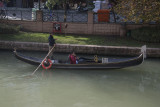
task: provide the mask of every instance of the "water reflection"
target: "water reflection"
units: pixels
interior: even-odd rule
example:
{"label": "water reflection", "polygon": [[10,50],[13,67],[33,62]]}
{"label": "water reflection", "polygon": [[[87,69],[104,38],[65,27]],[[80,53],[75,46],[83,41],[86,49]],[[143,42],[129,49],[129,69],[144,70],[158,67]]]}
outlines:
{"label": "water reflection", "polygon": [[[30,76],[36,68],[36,66],[29,65],[16,59],[10,51],[0,51],[0,96],[1,94],[0,101],[0,105],[4,107],[65,107],[108,107],[106,106],[113,107],[158,107],[160,103],[159,101],[160,95],[160,69],[159,65],[160,59],[148,59],[141,65],[134,67],[127,68],[123,69],[111,70],[67,70],[63,69],[61,70],[57,69],[51,70],[45,70],[41,68],[32,76]],[[45,52],[39,52],[37,55],[37,52],[27,52],[24,54],[33,55],[31,56],[41,57],[45,56]]]}

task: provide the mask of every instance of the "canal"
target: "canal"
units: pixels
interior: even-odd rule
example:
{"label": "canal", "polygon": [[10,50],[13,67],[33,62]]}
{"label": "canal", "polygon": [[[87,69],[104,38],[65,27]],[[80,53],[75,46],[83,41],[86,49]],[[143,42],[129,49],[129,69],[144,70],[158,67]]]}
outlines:
{"label": "canal", "polygon": [[[160,103],[160,59],[146,59],[143,64],[133,67],[121,69],[107,70],[56,70],[43,70],[41,67],[33,76],[29,76],[36,68],[37,66],[30,65],[16,59],[11,51],[0,50],[0,106],[3,107],[159,107]],[[24,54],[43,58],[47,54],[44,52],[23,52]]]}

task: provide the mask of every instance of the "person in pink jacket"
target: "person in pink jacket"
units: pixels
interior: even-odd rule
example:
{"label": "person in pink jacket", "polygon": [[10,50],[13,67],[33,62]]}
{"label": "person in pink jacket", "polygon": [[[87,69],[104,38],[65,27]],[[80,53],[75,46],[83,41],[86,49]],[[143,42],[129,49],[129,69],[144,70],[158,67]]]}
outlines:
{"label": "person in pink jacket", "polygon": [[69,56],[70,64],[76,64],[77,63],[76,59],[77,61],[76,53],[75,55],[74,50]]}

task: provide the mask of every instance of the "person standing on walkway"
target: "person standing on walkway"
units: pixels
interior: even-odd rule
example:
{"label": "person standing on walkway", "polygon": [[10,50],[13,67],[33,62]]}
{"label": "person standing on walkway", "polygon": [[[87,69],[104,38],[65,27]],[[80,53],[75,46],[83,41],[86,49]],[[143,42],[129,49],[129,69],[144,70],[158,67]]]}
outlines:
{"label": "person standing on walkway", "polygon": [[[55,50],[51,48],[55,47],[56,43],[55,42],[56,39],[54,39],[54,37],[53,37],[53,33],[50,33],[49,37],[48,37],[48,42],[49,42],[49,52],[51,53],[49,55],[50,58],[53,59],[53,51]],[[52,50],[52,51],[51,50]],[[51,51],[51,52],[50,51]]]}

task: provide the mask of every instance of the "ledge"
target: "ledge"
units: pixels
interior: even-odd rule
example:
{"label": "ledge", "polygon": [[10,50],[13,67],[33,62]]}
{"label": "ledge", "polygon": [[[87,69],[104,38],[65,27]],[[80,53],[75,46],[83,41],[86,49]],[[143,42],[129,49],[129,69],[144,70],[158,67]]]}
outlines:
{"label": "ledge", "polygon": [[[68,44],[56,44],[55,51],[56,52],[63,52],[68,53],[74,50],[76,53],[89,54],[109,55],[124,56],[135,56],[140,54],[141,48],[142,47],[135,47],[117,46],[108,46],[90,45],[86,45]],[[19,50],[36,51],[48,51],[48,43],[44,43],[30,42],[24,42],[6,41],[0,41],[0,49],[14,50],[12,49],[15,48]],[[147,48],[147,57],[160,58],[160,48]]]}

